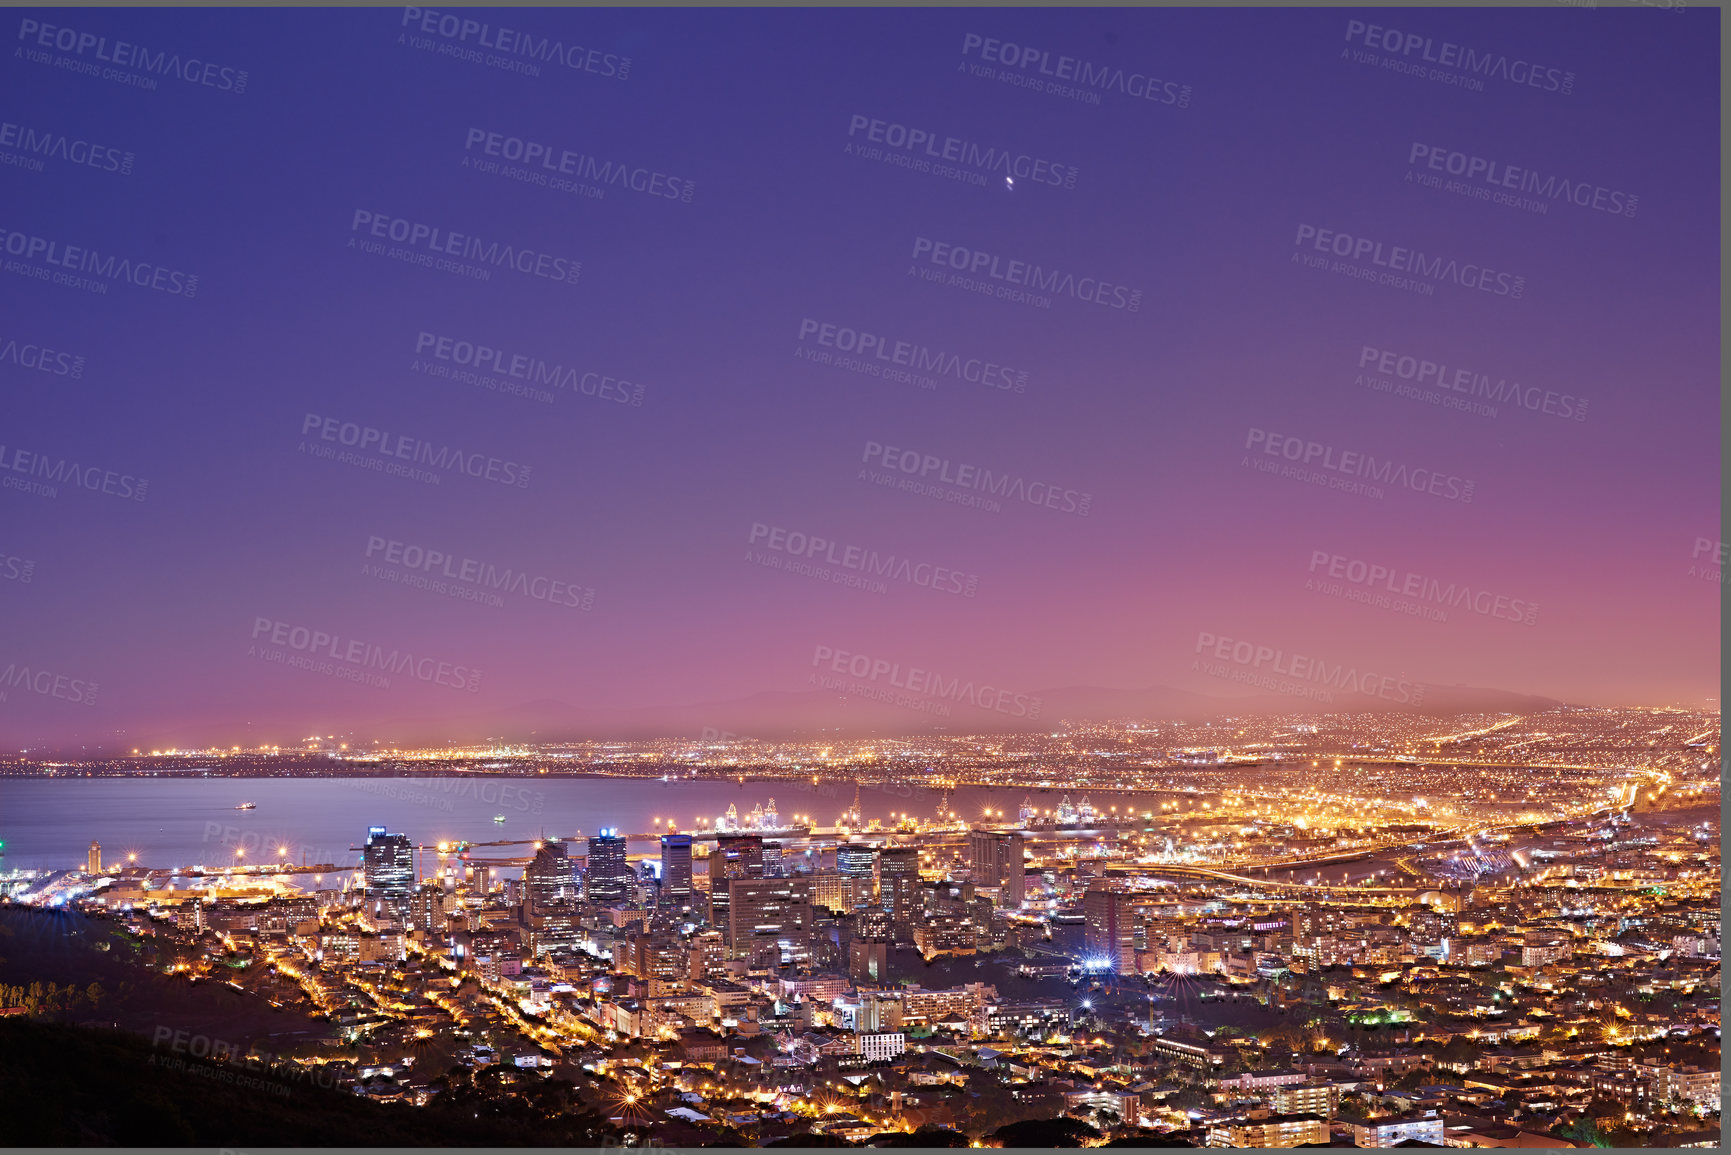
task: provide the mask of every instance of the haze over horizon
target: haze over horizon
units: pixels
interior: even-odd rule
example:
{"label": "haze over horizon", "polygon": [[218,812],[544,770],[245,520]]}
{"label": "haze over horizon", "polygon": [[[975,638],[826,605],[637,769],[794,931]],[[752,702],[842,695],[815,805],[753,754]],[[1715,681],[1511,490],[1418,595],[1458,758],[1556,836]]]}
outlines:
{"label": "haze over horizon", "polygon": [[[758,12],[486,9],[482,34],[415,10],[224,11],[14,10],[0,109],[0,242],[0,750],[99,751],[409,733],[454,739],[639,725],[694,739],[706,728],[1035,726],[1122,709],[1335,711],[1521,702],[1718,709],[1720,571],[1718,10],[1515,10]],[[120,42],[212,65],[192,81],[114,48]],[[1463,44],[1488,65],[1440,80],[1416,66]]]}

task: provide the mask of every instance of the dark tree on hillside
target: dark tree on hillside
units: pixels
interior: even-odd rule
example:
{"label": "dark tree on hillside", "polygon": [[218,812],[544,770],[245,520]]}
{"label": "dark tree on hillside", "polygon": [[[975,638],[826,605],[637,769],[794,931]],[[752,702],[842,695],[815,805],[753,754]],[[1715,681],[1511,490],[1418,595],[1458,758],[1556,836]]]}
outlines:
{"label": "dark tree on hillside", "polygon": [[918,1148],[965,1148],[970,1146],[970,1140],[966,1134],[946,1128],[927,1125],[912,1133],[900,1132],[887,1132],[872,1137],[868,1142],[868,1146],[891,1148],[913,1147]]}
{"label": "dark tree on hillside", "polygon": [[1072,1118],[1061,1117],[1050,1119],[1026,1120],[1001,1127],[991,1133],[991,1138],[1006,1147],[1082,1147],[1084,1139],[1099,1139],[1102,1133],[1087,1124]]}

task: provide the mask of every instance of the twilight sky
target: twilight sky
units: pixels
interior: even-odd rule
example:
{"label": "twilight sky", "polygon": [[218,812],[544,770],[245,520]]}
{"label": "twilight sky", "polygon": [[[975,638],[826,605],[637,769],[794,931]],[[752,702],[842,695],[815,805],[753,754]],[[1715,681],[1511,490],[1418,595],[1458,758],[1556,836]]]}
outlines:
{"label": "twilight sky", "polygon": [[1592,704],[1718,704],[1718,11],[1610,5],[1517,10],[729,12],[584,10],[12,11],[0,96],[0,751],[295,740],[312,733],[465,738],[647,708],[688,707],[679,726],[730,724],[717,702],[769,693],[879,695],[912,727],[959,700],[1019,719],[1017,700],[1068,687],[1149,688],[1398,706],[1410,685],[1486,687]]}

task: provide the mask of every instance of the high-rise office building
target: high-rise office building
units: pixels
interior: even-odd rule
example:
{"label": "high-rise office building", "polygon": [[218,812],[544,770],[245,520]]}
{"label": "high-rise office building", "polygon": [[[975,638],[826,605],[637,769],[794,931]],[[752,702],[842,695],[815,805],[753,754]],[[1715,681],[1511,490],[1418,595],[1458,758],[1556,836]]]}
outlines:
{"label": "high-rise office building", "polygon": [[1085,894],[1083,908],[1085,923],[1085,965],[1122,974],[1134,972],[1136,963],[1135,945],[1136,909],[1133,896],[1096,885]]}
{"label": "high-rise office building", "polygon": [[887,981],[887,968],[888,948],[887,943],[880,939],[854,938],[849,944],[849,976],[860,984]]}
{"label": "high-rise office building", "polygon": [[627,861],[626,840],[619,835],[616,828],[603,828],[598,835],[588,840],[588,864],[587,889],[589,902],[607,905],[624,901],[631,883],[631,872]]}
{"label": "high-rise office building", "polygon": [[874,902],[876,888],[877,854],[876,849],[866,845],[854,843],[838,846],[834,852],[836,870],[852,883],[851,905],[854,909]]}
{"label": "high-rise office building", "polygon": [[970,833],[970,852],[973,881],[977,886],[996,888],[998,892],[997,906],[1017,910],[1025,899],[1025,874],[1023,836],[1018,832],[1002,832],[975,830]]}
{"label": "high-rise office building", "polygon": [[661,875],[662,901],[669,906],[685,907],[690,905],[693,888],[692,849],[692,835],[675,833],[661,836]]}
{"label": "high-rise office building", "polygon": [[810,958],[813,913],[808,880],[804,878],[775,878],[746,877],[729,879],[726,884],[730,914],[728,937],[730,957],[751,960],[775,947],[779,952],[779,961],[802,961]]}
{"label": "high-rise office building", "polygon": [[725,940],[729,932],[731,903],[727,883],[736,878],[763,878],[763,840],[759,835],[723,835],[718,838],[716,849],[709,857],[711,924],[722,933]]}
{"label": "high-rise office building", "polygon": [[883,907],[898,931],[911,930],[912,923],[918,918],[921,904],[919,853],[916,847],[885,847],[879,856],[880,894]]}
{"label": "high-rise office building", "polygon": [[[752,834],[721,835],[717,841],[717,850],[722,868],[721,877],[727,879],[745,877],[764,877],[764,844],[761,836]],[[712,878],[715,871],[716,859],[712,856],[711,865]]]}
{"label": "high-rise office building", "polygon": [[525,899],[530,913],[542,913],[560,909],[575,901],[577,894],[574,868],[563,842],[554,840],[543,844],[524,871]]}
{"label": "high-rise office building", "polygon": [[403,923],[407,929],[418,930],[430,935],[442,935],[448,928],[449,918],[444,905],[444,895],[442,889],[436,883],[420,885],[409,897]]}
{"label": "high-rise office building", "polygon": [[871,877],[875,874],[876,854],[875,848],[854,842],[836,847],[836,864],[841,873],[855,877]]}
{"label": "high-rise office building", "polygon": [[659,980],[667,984],[683,985],[689,978],[689,963],[686,944],[677,934],[648,932],[639,930],[628,938],[627,949],[622,952],[625,964],[640,978]]}
{"label": "high-rise office building", "polygon": [[807,875],[810,884],[812,902],[837,914],[851,913],[859,903],[863,880],[833,871],[825,871]]}
{"label": "high-rise office building", "polygon": [[398,900],[407,900],[415,886],[413,845],[406,834],[388,834],[384,826],[368,827],[368,837],[363,849],[364,874],[366,887],[370,897],[381,897]]}
{"label": "high-rise office building", "polygon": [[102,874],[102,860],[100,842],[93,840],[88,850],[86,872],[92,875]]}

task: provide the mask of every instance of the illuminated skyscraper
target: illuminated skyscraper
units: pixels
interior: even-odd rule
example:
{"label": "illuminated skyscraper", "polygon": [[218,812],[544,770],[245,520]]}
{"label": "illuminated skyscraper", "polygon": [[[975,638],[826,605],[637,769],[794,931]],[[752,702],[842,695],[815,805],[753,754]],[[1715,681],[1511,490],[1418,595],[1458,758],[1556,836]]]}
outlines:
{"label": "illuminated skyscraper", "polygon": [[898,933],[911,930],[912,923],[918,917],[921,903],[919,857],[919,850],[914,847],[885,847],[879,857],[880,892],[881,901]]}
{"label": "illuminated skyscraper", "polygon": [[590,902],[602,905],[608,905],[624,901],[629,887],[631,874],[627,859],[627,841],[619,836],[616,828],[603,828],[598,835],[588,840],[587,895]]}
{"label": "illuminated skyscraper", "polygon": [[753,833],[718,837],[717,851],[721,857],[722,869],[721,878],[764,877],[764,849],[762,837]]}
{"label": "illuminated skyscraper", "polygon": [[869,846],[858,844],[844,844],[837,847],[835,853],[837,870],[851,883],[850,908],[870,904],[875,897],[876,883],[876,850]]}
{"label": "illuminated skyscraper", "polygon": [[577,893],[573,865],[562,842],[555,840],[544,843],[524,871],[525,900],[534,914],[561,908],[574,901]]}
{"label": "illuminated skyscraper", "polygon": [[661,876],[663,901],[672,906],[686,906],[690,904],[693,887],[692,878],[692,836],[688,834],[668,834],[661,837]]}
{"label": "illuminated skyscraper", "polygon": [[763,842],[760,835],[722,835],[718,840],[716,849],[709,859],[711,907],[711,924],[725,935],[729,934],[731,899],[727,884],[730,880],[742,878],[760,878],[764,877]]}
{"label": "illuminated skyscraper", "polygon": [[444,893],[437,884],[422,884],[411,894],[404,920],[406,926],[432,934],[443,934],[448,927],[449,919],[444,907]]}
{"label": "illuminated skyscraper", "polygon": [[1025,877],[1023,837],[1020,833],[975,830],[970,833],[971,868],[974,883],[979,886],[996,888],[998,893],[997,905],[1014,910],[1021,906],[1025,896]]}
{"label": "illuminated skyscraper", "polygon": [[1123,974],[1135,971],[1135,953],[1136,911],[1133,895],[1108,890],[1096,885],[1084,895],[1085,938],[1085,963],[1088,967]]}
{"label": "illuminated skyscraper", "polygon": [[804,961],[810,958],[810,938],[813,916],[809,881],[805,879],[749,877],[730,879],[726,885],[731,915],[728,938],[730,956],[735,959],[754,960],[764,953],[776,953],[776,961]]}
{"label": "illuminated skyscraper", "polygon": [[836,854],[837,868],[844,874],[856,877],[871,878],[875,872],[876,850],[869,846],[850,842],[837,847]]}
{"label": "illuminated skyscraper", "polygon": [[363,849],[364,877],[369,896],[405,901],[414,890],[414,851],[409,837],[404,834],[388,834],[384,826],[368,827],[368,837]]}
{"label": "illuminated skyscraper", "polygon": [[92,875],[97,875],[102,873],[101,847],[98,841],[93,840],[88,851],[86,872]]}

